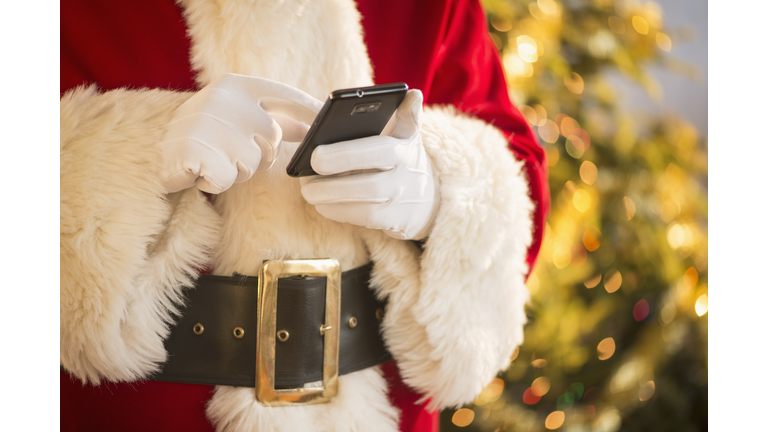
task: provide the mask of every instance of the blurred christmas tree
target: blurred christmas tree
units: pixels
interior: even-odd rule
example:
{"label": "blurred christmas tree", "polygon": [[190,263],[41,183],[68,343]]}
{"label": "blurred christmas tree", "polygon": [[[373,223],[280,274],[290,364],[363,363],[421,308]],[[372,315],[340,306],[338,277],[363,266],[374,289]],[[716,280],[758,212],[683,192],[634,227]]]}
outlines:
{"label": "blurred christmas tree", "polygon": [[641,126],[616,107],[615,95],[603,74],[607,68],[616,68],[643,85],[652,96],[658,96],[658,87],[644,71],[643,65],[655,62],[690,74],[690,67],[670,60],[661,55],[685,36],[665,30],[660,8],[653,2],[638,3],[590,0],[560,2],[555,0],[484,0],[492,37],[501,51],[512,98],[537,132],[549,158],[552,207],[538,264],[528,283],[532,298],[525,340],[514,357],[512,366],[483,391],[472,406],[441,413],[441,430],[510,431],[543,431],[551,428],[572,431],[696,431],[707,429],[707,146],[692,126],[676,118],[655,118]]}

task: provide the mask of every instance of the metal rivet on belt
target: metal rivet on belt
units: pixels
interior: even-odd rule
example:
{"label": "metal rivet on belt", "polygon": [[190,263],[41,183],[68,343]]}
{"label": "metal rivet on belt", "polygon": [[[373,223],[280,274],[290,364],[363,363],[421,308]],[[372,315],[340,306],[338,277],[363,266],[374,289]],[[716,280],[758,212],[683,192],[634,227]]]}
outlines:
{"label": "metal rivet on belt", "polygon": [[288,340],[290,335],[289,336],[289,332],[285,330],[281,330],[277,332],[277,338],[279,341],[284,342]]}
{"label": "metal rivet on belt", "polygon": [[203,325],[200,323],[196,323],[193,327],[193,331],[196,335],[200,335],[203,333],[204,329]]}
{"label": "metal rivet on belt", "polygon": [[320,334],[323,335],[325,334],[325,332],[332,329],[332,326],[330,325],[321,325],[320,328]]}
{"label": "metal rivet on belt", "polygon": [[358,325],[358,321],[356,317],[352,316],[353,317],[350,317],[348,322],[350,328],[354,328]]}
{"label": "metal rivet on belt", "polygon": [[376,315],[377,320],[381,320],[383,318],[384,312],[382,308],[377,308],[375,312],[375,317]]}
{"label": "metal rivet on belt", "polygon": [[244,330],[240,327],[236,327],[233,332],[234,336],[238,339],[241,339],[244,335]]}

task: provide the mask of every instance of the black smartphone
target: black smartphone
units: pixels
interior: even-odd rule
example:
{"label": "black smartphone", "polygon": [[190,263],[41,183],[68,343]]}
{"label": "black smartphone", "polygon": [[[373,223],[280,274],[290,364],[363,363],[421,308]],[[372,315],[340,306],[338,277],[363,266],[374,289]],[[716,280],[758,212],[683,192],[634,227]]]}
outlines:
{"label": "black smartphone", "polygon": [[312,169],[310,162],[312,153],[317,146],[329,144],[372,136],[380,134],[404,98],[409,86],[404,83],[393,83],[373,86],[338,90],[332,92],[326,101],[288,165],[287,174],[292,177],[299,177],[318,174]]}

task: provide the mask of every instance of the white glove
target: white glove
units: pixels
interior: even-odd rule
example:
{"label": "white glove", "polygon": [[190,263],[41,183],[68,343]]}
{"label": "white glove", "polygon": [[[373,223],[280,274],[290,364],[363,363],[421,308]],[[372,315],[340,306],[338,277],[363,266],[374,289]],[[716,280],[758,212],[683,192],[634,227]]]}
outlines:
{"label": "white glove", "polygon": [[301,177],[301,193],[310,204],[315,205],[317,211],[326,218],[374,229],[383,229],[389,236],[400,239],[422,239],[430,233],[439,203],[439,180],[431,160],[425,152],[419,132],[421,122],[423,94],[418,90],[409,90],[394,116],[381,135],[327,145],[318,146],[312,154],[311,166],[320,176]]}
{"label": "white glove", "polygon": [[322,105],[320,101],[293,87],[270,80],[233,74],[224,74],[195,94],[177,109],[168,127],[164,140],[159,143],[162,153],[162,162],[159,176],[167,192],[175,192],[196,185],[202,191],[217,194],[227,190],[232,184],[246,181],[257,171],[267,171],[277,157],[281,140],[300,142]]}

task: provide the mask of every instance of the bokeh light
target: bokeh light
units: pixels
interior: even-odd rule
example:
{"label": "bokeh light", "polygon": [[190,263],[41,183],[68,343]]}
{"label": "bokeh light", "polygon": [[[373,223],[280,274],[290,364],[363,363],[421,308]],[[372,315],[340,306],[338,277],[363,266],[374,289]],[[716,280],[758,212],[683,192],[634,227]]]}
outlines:
{"label": "bokeh light", "polygon": [[537,0],[537,5],[541,11],[548,15],[555,15],[559,12],[557,4],[552,0]]}
{"label": "bokeh light", "polygon": [[531,386],[532,392],[540,397],[543,396],[549,392],[551,384],[549,378],[543,376],[534,380]]}
{"label": "bokeh light", "polygon": [[595,164],[590,161],[584,161],[581,165],[579,170],[580,176],[583,182],[589,185],[593,185],[597,179],[598,174],[598,170]]}
{"label": "bokeh light", "polygon": [[570,91],[575,94],[581,94],[584,90],[584,81],[582,77],[577,73],[573,72],[570,76],[566,76],[564,79],[564,84],[566,88]]}
{"label": "bokeh light", "polygon": [[622,200],[623,205],[624,209],[624,214],[627,221],[631,220],[634,216],[636,212],[636,208],[635,204],[633,200],[626,196]]}
{"label": "bokeh light", "polygon": [[649,31],[649,25],[648,21],[644,18],[640,16],[632,16],[632,23],[633,27],[639,34],[647,35]]}
{"label": "bokeh light", "polygon": [[573,194],[573,203],[577,210],[581,212],[585,212],[589,209],[592,202],[591,196],[590,196],[589,192],[584,189],[580,188]]}
{"label": "bokeh light", "polygon": [[542,397],[537,395],[535,390],[531,387],[530,387],[524,391],[522,398],[523,402],[528,405],[532,405],[538,403]]}
{"label": "bokeh light", "polygon": [[650,311],[650,307],[646,299],[642,299],[636,303],[633,309],[633,316],[636,321],[641,321],[645,319],[648,315]]}
{"label": "bokeh light", "polygon": [[538,131],[539,135],[541,139],[548,143],[555,143],[559,136],[559,131],[557,126],[554,121],[546,119],[542,126],[539,126]]}
{"label": "bokeh light", "polygon": [[552,430],[560,428],[563,424],[565,419],[565,413],[562,411],[554,411],[548,415],[545,421],[545,428]]}
{"label": "bokeh light", "polygon": [[584,285],[588,288],[593,288],[597,286],[600,282],[602,278],[602,275],[598,273],[597,275],[585,281],[584,280]]}
{"label": "bokeh light", "polygon": [[606,360],[613,356],[616,347],[615,342],[613,338],[609,337],[604,339],[597,345],[597,350],[599,360]]}
{"label": "bokeh light", "polygon": [[683,277],[683,281],[686,288],[691,289],[695,287],[698,280],[698,273],[694,267],[689,267],[686,271]]}
{"label": "bokeh light", "polygon": [[465,427],[472,423],[473,419],[474,421],[475,413],[470,409],[466,408],[462,408],[455,412],[452,417],[452,421],[456,426],[461,427]]}
{"label": "bokeh light", "polygon": [[573,246],[571,253],[571,258],[570,267],[577,268],[583,265],[587,261],[588,255],[586,250],[582,244],[578,243]]}
{"label": "bokeh light", "polygon": [[617,291],[621,287],[622,281],[622,275],[618,270],[612,269],[607,272],[605,276],[604,283],[605,290],[609,293],[613,293]]}
{"label": "bokeh light", "polygon": [[708,298],[706,294],[702,294],[696,301],[695,306],[695,310],[698,316],[702,316],[708,312]]}
{"label": "bokeh light", "polygon": [[645,401],[651,398],[655,392],[655,385],[654,381],[648,381],[640,386],[639,393],[639,401]]}
{"label": "bokeh light", "polygon": [[546,149],[547,153],[547,155],[548,165],[551,167],[556,165],[559,160],[560,156],[560,152],[559,151],[556,147],[552,146],[551,146]]}
{"label": "bokeh light", "polygon": [[538,125],[538,119],[536,111],[531,107],[527,105],[523,105],[519,107],[520,112],[531,125]]}
{"label": "bokeh light", "polygon": [[602,234],[600,230],[596,227],[588,227],[584,232],[582,240],[585,248],[589,251],[593,251],[597,250],[600,246],[602,238]]}
{"label": "bokeh light", "polygon": [[660,32],[656,33],[656,41],[659,48],[666,52],[670,52],[672,48],[672,43],[671,39],[667,34]]}
{"label": "bokeh light", "polygon": [[[579,123],[574,119],[568,116],[561,114],[559,114],[555,121],[558,126],[559,126],[561,135],[567,138],[572,135],[576,128],[579,128]],[[558,123],[558,117],[560,121]]]}
{"label": "bokeh light", "polygon": [[495,401],[499,399],[503,391],[505,384],[503,380],[499,378],[494,378],[489,385],[485,387],[479,396],[475,399],[474,404],[478,406],[482,406]]}
{"label": "bokeh light", "polygon": [[667,231],[667,238],[670,245],[673,249],[687,248],[691,246],[693,242],[693,234],[689,226],[685,224],[672,224]]}
{"label": "bokeh light", "polygon": [[525,35],[517,37],[518,54],[523,61],[530,63],[536,62],[538,58],[538,44],[532,37]]}

